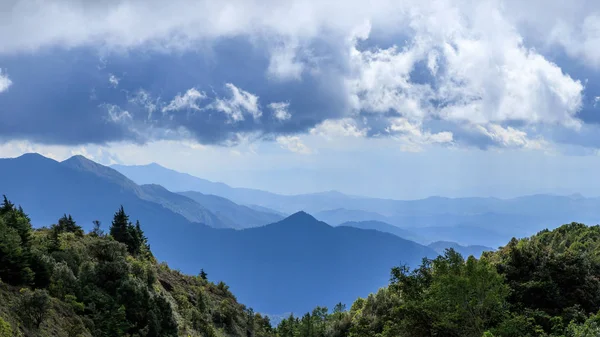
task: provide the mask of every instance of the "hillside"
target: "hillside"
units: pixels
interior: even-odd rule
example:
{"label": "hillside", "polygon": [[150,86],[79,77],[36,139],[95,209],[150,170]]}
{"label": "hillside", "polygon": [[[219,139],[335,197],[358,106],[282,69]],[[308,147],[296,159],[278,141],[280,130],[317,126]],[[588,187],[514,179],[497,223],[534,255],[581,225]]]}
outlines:
{"label": "hillside", "polygon": [[27,154],[17,158],[0,159],[0,184],[2,192],[19,200],[23,207],[31,210],[30,215],[34,224],[45,225],[55,221],[64,211],[64,205],[69,205],[72,213],[84,227],[89,228],[93,220],[108,221],[115,204],[123,204],[137,214],[148,226],[168,221],[176,225],[189,225],[194,222],[216,227],[224,227],[214,214],[192,200],[156,187],[149,186],[143,187],[138,185],[118,172],[105,166],[100,165],[81,156],[76,156],[62,162],[58,162],[37,154]]}
{"label": "hillside", "polygon": [[[25,213],[5,199],[0,208],[0,336],[151,336],[155,337],[178,336],[274,336],[268,320],[238,302],[224,283],[215,284],[207,280],[207,275],[187,276],[169,268],[166,264],[158,264],[145,242],[143,232],[128,221],[126,214],[116,213],[109,233],[105,234],[96,229],[87,234],[67,215],[51,227],[33,230]],[[126,232],[133,236],[122,236]]]}
{"label": "hillside", "polygon": [[405,239],[421,243],[427,240],[406,229],[391,225],[387,223],[378,221],[348,221],[350,222],[345,222],[338,225],[340,227],[351,227],[368,230],[376,230],[382,232],[389,233]]}
{"label": "hillside", "polygon": [[600,226],[588,227],[579,223],[572,223],[553,230],[544,230],[529,238],[513,240],[496,252],[486,252],[479,260],[472,257],[466,259],[454,250],[447,250],[442,256],[426,261],[417,269],[393,267],[389,285],[366,297],[357,299],[351,306],[336,305],[331,312],[321,306],[301,316],[289,316],[278,324],[277,333],[279,337],[343,336],[348,337],[421,337],[438,336],[485,337],[600,337]]}
{"label": "hillside", "polygon": [[[198,233],[190,244],[181,244],[172,260],[185,266],[195,263],[197,269],[204,268],[216,279],[225,280],[241,301],[266,314],[278,314],[286,312],[302,312],[316,305],[331,305],[341,301],[351,302],[355,297],[375,291],[389,281],[389,266],[404,263],[413,266],[417,265],[423,257],[431,257],[437,255],[432,249],[387,233],[363,230],[349,227],[332,227],[303,212],[298,212],[276,223],[261,227],[235,231],[215,230],[204,230]],[[182,268],[186,273],[195,271]]]}
{"label": "hillside", "polygon": [[284,218],[283,216],[266,210],[254,209],[250,207],[237,204],[225,198],[191,191],[178,193],[194,201],[210,210],[214,214],[224,223],[230,228],[245,228],[256,227],[276,222]]}
{"label": "hillside", "polygon": [[[329,305],[340,300],[349,301],[373,291],[386,284],[389,278],[389,266],[404,262],[414,266],[425,256],[435,256],[433,249],[387,234],[348,228],[334,228],[309,217],[285,219],[267,226],[239,230],[214,228],[190,221],[178,212],[177,206],[195,202],[184,196],[172,193],[157,185],[137,185],[117,172],[82,158],[60,163],[38,155],[28,155],[13,159],[0,160],[0,195],[4,193],[27,209],[35,227],[47,226],[68,211],[85,230],[91,229],[93,220],[99,220],[105,229],[111,221],[111,216],[120,204],[141,223],[156,258],[186,273],[195,274],[203,267],[215,280],[226,281],[241,301],[266,314],[279,314],[287,312],[302,312],[318,304]],[[292,221],[296,226],[285,226]],[[362,276],[356,278],[352,276],[357,273]]]}
{"label": "hillside", "polygon": [[[529,238],[512,240],[498,251],[484,253],[480,259],[465,258],[453,249],[446,250],[443,255],[423,260],[420,268],[409,268],[401,263],[390,263],[391,279],[388,285],[365,297],[359,297],[348,307],[343,300],[329,307],[319,306],[303,315],[290,315],[280,319],[274,328],[268,318],[239,303],[226,284],[211,282],[213,276],[201,270],[197,276],[189,276],[158,263],[151,252],[139,223],[133,224],[121,207],[115,214],[106,234],[97,226],[87,234],[70,216],[65,215],[49,228],[33,229],[25,212],[5,198],[0,207],[0,336],[82,336],[86,337],[123,336],[173,337],[177,336],[278,337],[360,337],[364,336],[403,337],[450,336],[471,337],[594,337],[600,335],[600,244],[600,226],[589,227],[579,223],[564,225],[554,230],[544,230]],[[291,234],[300,241],[312,231],[332,232],[343,230],[346,236],[357,230],[362,235],[378,235],[381,243],[396,236],[376,231],[344,227],[333,228],[300,211],[279,223],[263,227],[261,235],[277,237],[280,232]],[[337,274],[348,283],[363,279],[363,269],[351,274]],[[308,296],[315,290],[303,282],[289,284]],[[286,296],[287,304],[293,306],[302,299]],[[362,251],[366,259],[376,262],[367,251]],[[321,257],[318,244],[310,250]],[[332,246],[331,252],[339,251],[342,246]],[[271,288],[272,293],[282,296],[277,288]],[[283,268],[277,273],[289,273],[291,269]],[[234,232],[258,233],[255,229]],[[293,268],[298,261],[288,261]]]}

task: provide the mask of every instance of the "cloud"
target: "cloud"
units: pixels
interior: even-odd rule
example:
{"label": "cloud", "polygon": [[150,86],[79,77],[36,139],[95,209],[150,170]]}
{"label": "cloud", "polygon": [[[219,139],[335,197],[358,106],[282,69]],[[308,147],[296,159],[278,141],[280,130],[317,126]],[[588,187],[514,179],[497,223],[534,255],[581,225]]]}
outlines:
{"label": "cloud", "polygon": [[126,123],[132,121],[133,119],[132,115],[127,111],[123,110],[118,106],[110,104],[105,104],[107,105],[104,105],[107,111],[108,121],[119,124],[117,123]]}
{"label": "cloud", "polygon": [[208,108],[223,112],[230,118],[230,121],[235,122],[243,121],[245,119],[244,114],[249,113],[255,120],[261,117],[262,113],[259,107],[258,100],[258,96],[252,94],[248,92],[238,88],[234,85],[227,82],[226,87],[230,92],[230,98],[216,98],[208,107]]}
{"label": "cloud", "polygon": [[274,103],[269,103],[268,106],[273,112],[273,116],[278,120],[283,121],[288,120],[291,118],[291,114],[288,110],[290,104],[287,102],[272,102]]}
{"label": "cloud", "polygon": [[311,149],[302,143],[301,139],[297,136],[280,136],[276,138],[276,142],[280,145],[281,148],[286,149],[292,152],[302,154],[310,154],[312,153]]}
{"label": "cloud", "polygon": [[325,138],[329,139],[339,137],[366,137],[368,129],[364,128],[361,128],[355,120],[350,118],[344,118],[346,119],[332,120],[326,120],[316,126],[308,132],[313,135],[318,135]]}
{"label": "cloud", "polygon": [[282,46],[275,46],[271,54],[270,61],[267,69],[267,73],[274,78],[281,80],[297,80],[301,79],[301,76],[304,69],[304,63],[297,59],[297,45],[289,43]]}
{"label": "cloud", "polygon": [[[52,0],[33,6],[26,1],[16,1],[10,10],[0,8],[0,20],[8,23],[0,33],[0,62],[10,67],[12,81],[29,84],[41,98],[38,102],[27,102],[28,90],[13,87],[10,95],[0,95],[1,104],[18,113],[0,117],[8,123],[0,128],[3,139],[34,139],[41,142],[74,144],[153,140],[163,137],[188,137],[203,144],[237,144],[242,137],[278,140],[304,133],[333,137],[394,137],[414,150],[433,144],[460,146],[535,147],[536,139],[565,142],[564,138],[538,134],[546,128],[584,130],[586,122],[581,112],[585,106],[587,84],[568,71],[570,63],[552,57],[555,48],[593,68],[599,62],[597,5],[578,6],[556,0],[523,2],[514,0],[441,0],[436,2],[375,0],[367,6],[357,1],[247,1],[229,0],[221,2],[180,0],[143,3],[131,0],[110,0],[82,5],[74,0]],[[25,19],[9,21],[1,12]],[[87,95],[80,95],[73,87],[81,88]],[[114,106],[113,112],[97,105]],[[106,88],[106,77],[111,85],[120,89]],[[51,124],[57,120],[69,122],[58,125]],[[95,101],[88,100],[93,89]],[[121,80],[112,74],[125,74]]]}
{"label": "cloud", "polygon": [[12,84],[12,82],[6,74],[3,74],[3,72],[1,68],[0,70],[0,93],[1,93],[7,90]]}
{"label": "cloud", "polygon": [[[150,93],[142,89],[135,92],[132,96],[128,98],[128,102],[142,107],[147,111],[148,120],[152,119],[152,115],[157,109],[160,103],[160,99],[153,99]],[[177,102],[178,95],[170,104],[176,105],[178,101]]]}
{"label": "cloud", "polygon": [[509,127],[504,127],[495,124],[491,124],[486,126],[478,125],[475,127],[477,131],[486,136],[496,143],[503,147],[510,148],[542,149],[548,144],[542,139],[534,139],[536,140],[529,139],[526,132]]}
{"label": "cloud", "polygon": [[197,102],[206,99],[207,95],[203,92],[201,92],[194,88],[191,88],[182,95],[178,95],[166,106],[162,108],[162,112],[166,112],[184,110],[199,110],[201,109]]}
{"label": "cloud", "polygon": [[113,74],[109,74],[109,81],[110,85],[114,87],[115,89],[118,86],[120,79],[118,78],[114,75]]}
{"label": "cloud", "polygon": [[422,150],[425,145],[434,144],[451,144],[453,141],[453,135],[451,132],[445,131],[437,133],[432,133],[428,131],[423,131],[421,125],[417,123],[411,123],[405,118],[395,118],[390,121],[390,126],[385,130],[401,142],[401,150],[409,152],[418,152]]}

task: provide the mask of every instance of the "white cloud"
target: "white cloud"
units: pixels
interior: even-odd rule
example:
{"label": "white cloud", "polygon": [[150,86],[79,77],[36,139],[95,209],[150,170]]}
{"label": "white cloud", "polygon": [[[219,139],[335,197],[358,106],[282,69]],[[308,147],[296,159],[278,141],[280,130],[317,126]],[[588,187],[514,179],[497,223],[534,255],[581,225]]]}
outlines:
{"label": "white cloud", "polygon": [[[425,10],[412,18],[411,25],[415,30],[415,35],[406,47],[360,51],[354,40],[350,50],[350,58],[355,74],[347,79],[350,100],[356,109],[378,112],[393,110],[410,119],[423,120],[433,116],[448,120],[480,124],[516,120],[532,123],[543,123],[558,124],[569,127],[577,127],[580,123],[575,116],[582,103],[583,85],[563,73],[561,69],[536,52],[525,47],[520,36],[502,14],[493,1],[477,2],[470,11],[461,11],[457,8],[435,7]],[[432,83],[415,83],[410,76],[418,62],[426,62],[432,74]],[[444,102],[440,108],[436,102]]]}
{"label": "white cloud", "polygon": [[120,108],[119,106],[111,104],[103,104],[107,111],[107,119],[112,122],[115,123],[128,123],[133,121],[133,116],[127,111]]}
{"label": "white cloud", "polygon": [[529,139],[526,132],[510,127],[505,127],[495,124],[490,124],[485,126],[479,125],[476,126],[477,131],[488,137],[496,143],[504,147],[509,148],[543,149],[548,143],[542,139]]}
{"label": "white cloud", "polygon": [[280,145],[281,148],[289,150],[289,151],[301,154],[310,154],[312,153],[311,149],[304,144],[298,136],[280,136],[276,138],[276,142]]}
{"label": "white cloud", "polygon": [[3,74],[3,72],[1,68],[0,69],[0,93],[1,93],[7,90],[12,84],[12,82],[8,76],[9,75]]}
{"label": "white cloud", "polygon": [[146,90],[140,89],[132,96],[127,100],[131,103],[139,105],[143,107],[148,113],[148,119],[151,119],[152,115],[157,109],[158,99],[153,99],[150,94]]}
{"label": "white cloud", "polygon": [[234,85],[227,82],[226,87],[230,92],[230,98],[215,98],[214,102],[206,107],[220,111],[226,114],[232,122],[244,121],[244,113],[250,113],[255,120],[262,116],[262,112],[259,107],[258,100],[258,96],[252,94],[248,92],[238,88]]}
{"label": "white cloud", "polygon": [[390,124],[385,131],[395,136],[394,137],[401,142],[401,147],[402,151],[415,152],[421,151],[425,145],[434,144],[451,144],[453,141],[453,135],[451,132],[445,131],[437,133],[433,133],[423,130],[421,125],[417,123],[411,123],[407,118],[394,118],[390,120]]}
{"label": "white cloud", "polygon": [[287,43],[283,45],[274,47],[271,53],[269,65],[267,69],[267,73],[277,79],[284,80],[299,80],[304,69],[304,65],[301,61],[297,59],[297,44],[293,43]]}
{"label": "white cloud", "polygon": [[184,110],[202,110],[198,104],[199,101],[206,99],[207,95],[203,92],[201,92],[194,88],[191,88],[182,95],[180,94],[175,97],[167,106],[163,107],[162,111],[165,112]]}
{"label": "white cloud", "polygon": [[[318,58],[305,57],[314,52],[332,62],[332,85],[344,84],[335,91],[345,93],[351,109],[338,117],[355,118],[360,115],[373,114],[384,120],[390,115],[399,116],[417,127],[421,135],[402,130],[414,138],[443,141],[449,139],[450,131],[429,135],[420,128],[433,118],[460,125],[476,125],[492,134],[498,134],[490,124],[503,128],[511,121],[521,121],[523,125],[548,124],[577,129],[581,124],[576,115],[582,104],[583,86],[531,45],[531,40],[546,41],[548,46],[561,46],[572,58],[579,58],[589,65],[600,67],[600,5],[594,2],[491,0],[438,0],[434,2],[375,0],[368,4],[357,0],[343,1],[294,0],[288,1],[256,0],[196,1],[184,0],[139,2],[132,0],[119,0],[81,5],[76,1],[50,0],[34,5],[26,1],[17,1],[11,7],[0,1],[0,22],[6,22],[0,33],[0,54],[34,50],[45,47],[101,46],[109,50],[121,48],[157,48],[163,50],[194,49],[200,44],[225,37],[244,36],[253,41],[265,41],[269,62],[265,70],[268,76],[284,80],[301,80]],[[257,96],[228,83],[230,97],[216,98],[206,107],[225,113],[231,122],[243,121],[249,114],[257,121],[262,115]],[[201,110],[199,102],[207,97],[194,88],[163,106],[163,112],[182,109]],[[383,47],[364,49],[361,40],[385,31]],[[268,105],[277,120],[290,120],[288,107],[275,102]],[[415,79],[413,71],[423,64],[429,72],[424,79]],[[157,108],[156,102],[141,98],[150,114]],[[108,81],[116,87],[118,79],[111,76]],[[526,132],[519,127],[512,127],[513,132]],[[387,121],[392,131],[395,119]],[[6,77],[4,91],[11,84]],[[507,144],[497,137],[497,144]],[[23,20],[9,20],[18,16]]]}
{"label": "white cloud", "polygon": [[272,111],[273,109],[273,116],[278,120],[283,121],[288,120],[291,118],[291,114],[288,109],[290,104],[287,102],[272,102],[274,103],[269,103],[268,106]]}
{"label": "white cloud", "polygon": [[109,81],[110,85],[114,87],[115,89],[118,86],[120,79],[118,78],[113,74],[109,74]]}
{"label": "white cloud", "polygon": [[355,120],[350,118],[343,118],[345,119],[333,120],[326,120],[313,128],[308,132],[312,135],[317,135],[329,139],[340,137],[366,137],[368,129],[364,128],[360,128]]}

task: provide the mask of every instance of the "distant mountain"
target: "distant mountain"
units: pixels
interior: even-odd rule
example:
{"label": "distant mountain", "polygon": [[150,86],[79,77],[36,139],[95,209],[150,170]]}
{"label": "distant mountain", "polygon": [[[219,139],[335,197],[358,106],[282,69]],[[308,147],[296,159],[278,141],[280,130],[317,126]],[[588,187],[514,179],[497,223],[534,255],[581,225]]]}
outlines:
{"label": "distant mountain", "polygon": [[152,163],[147,165],[134,165],[130,166],[122,165],[112,165],[111,168],[115,169],[128,177],[138,184],[158,184],[170,190],[175,192],[194,191],[209,195],[214,195],[223,197],[235,202],[247,205],[255,204],[265,207],[263,204],[268,204],[278,199],[279,195],[272,193],[259,190],[243,188],[235,188],[219,182],[214,182],[166,168],[156,163]]}
{"label": "distant mountain", "polygon": [[[79,224],[89,229],[93,220],[101,220],[106,231],[119,204],[124,206],[132,221],[139,220],[157,259],[168,262],[170,266],[190,274],[197,274],[201,268],[208,272],[209,279],[226,281],[238,298],[259,312],[270,313],[294,312],[301,313],[311,309],[316,305],[332,306],[341,300],[349,304],[358,296],[365,296],[388,283],[390,268],[405,263],[414,267],[425,257],[433,257],[437,253],[430,248],[387,233],[348,227],[332,227],[303,212],[266,226],[240,230],[218,229],[192,222],[178,212],[179,207],[190,205],[191,199],[171,192],[157,185],[139,186],[116,171],[80,157],[75,157],[63,162],[58,162],[33,153],[12,159],[0,159],[0,194],[5,194],[14,202],[23,206],[36,226],[50,225],[65,213],[71,214]],[[186,209],[185,213],[189,216],[195,214]]]}
{"label": "distant mountain", "polygon": [[336,209],[328,210],[315,213],[315,217],[320,220],[324,221],[332,225],[340,225],[344,223],[351,222],[376,221],[384,223],[382,222],[390,221],[390,218],[375,212],[364,211],[360,210],[351,210],[343,208]]}
{"label": "distant mountain", "polygon": [[351,227],[368,230],[375,230],[387,233],[393,234],[401,238],[421,243],[421,242],[425,241],[423,238],[410,231],[384,222],[378,221],[350,221],[338,225],[338,227]]}
{"label": "distant mountain", "polygon": [[192,259],[198,267],[207,271],[211,280],[225,280],[243,303],[247,303],[260,312],[276,314],[286,312],[302,313],[316,305],[332,306],[340,301],[349,303],[357,296],[364,296],[389,282],[390,268],[405,263],[414,267],[425,257],[438,256],[435,251],[427,247],[391,234],[372,230],[365,230],[349,227],[332,227],[303,212],[298,212],[279,222],[265,226],[235,231],[213,230],[204,230],[195,237],[193,245],[182,245],[175,260],[187,266]]}
{"label": "distant mountain", "polygon": [[198,192],[191,191],[189,192],[180,192],[181,195],[194,201],[208,209],[230,228],[246,228],[255,227],[272,223],[280,220],[284,218],[282,215],[275,213],[237,204],[225,198],[213,195],[209,195]]}
{"label": "distant mountain", "polygon": [[[181,233],[185,233],[191,228],[210,228],[206,225],[191,222],[182,215],[154,201],[162,197],[149,194],[148,188],[140,187],[118,172],[81,157],[74,157],[61,163],[37,154],[26,154],[17,158],[0,159],[0,194],[4,194],[26,209],[35,227],[52,225],[65,213],[70,213],[80,225],[87,229],[91,228],[93,219],[101,221],[106,229],[112,220],[113,215],[121,204],[132,217],[132,221],[139,220],[143,225],[153,249],[160,258],[170,260],[177,245],[173,245]],[[172,193],[172,196],[179,198],[185,197]]]}
{"label": "distant mountain", "polygon": [[436,241],[448,241],[467,246],[476,243],[480,245],[492,247],[497,247],[503,244],[502,239],[507,236],[510,238],[512,237],[508,235],[502,235],[495,231],[479,227],[464,225],[459,225],[451,227],[441,227],[437,226],[425,227],[418,227],[406,228],[424,240],[420,242],[426,244],[430,244]]}
{"label": "distant mountain", "polygon": [[[468,244],[502,244],[514,236],[528,236],[544,228],[551,228],[573,221],[585,223],[600,223],[600,198],[586,198],[579,195],[562,196],[541,194],[509,199],[489,198],[456,198],[434,197],[408,201],[350,196],[336,191],[298,195],[281,195],[253,189],[236,188],[220,183],[215,183],[171,170],[155,164],[142,166],[116,166],[114,167],[138,183],[158,183],[173,191],[193,191],[221,196],[241,205],[264,208],[285,214],[289,214],[303,210],[315,215],[319,219],[335,225],[350,221],[365,221],[372,220],[384,222],[407,229],[425,227],[433,228],[442,227],[458,227],[457,232],[461,232],[460,243]],[[455,241],[449,233],[450,229],[441,229],[442,236],[435,231],[424,230],[429,241]],[[478,241],[482,236],[484,231],[495,236],[485,238],[485,242]],[[474,228],[476,235],[471,236],[464,228]]]}
{"label": "distant mountain", "polygon": [[190,221],[204,224],[216,228],[239,228],[238,224],[229,221],[229,219],[221,217],[217,214],[213,213],[210,209],[185,196],[170,192],[162,186],[153,184],[139,186],[143,193],[142,198],[149,201],[154,202],[174,212],[183,216]]}
{"label": "distant mountain", "polygon": [[492,251],[496,250],[490,247],[477,245],[465,246],[460,245],[454,242],[442,241],[438,241],[430,244],[428,246],[440,254],[443,254],[446,249],[452,248],[456,251],[460,253],[464,257],[473,256],[479,258],[484,251]]}
{"label": "distant mountain", "polygon": [[80,172],[94,175],[106,182],[120,187],[122,191],[131,193],[144,200],[159,204],[163,207],[183,216],[191,222],[201,223],[216,228],[229,228],[234,226],[225,219],[221,219],[205,207],[186,197],[169,191],[159,185],[153,184],[139,186],[125,176],[113,169],[94,162],[82,156],[74,156],[60,163],[63,166],[76,170]]}

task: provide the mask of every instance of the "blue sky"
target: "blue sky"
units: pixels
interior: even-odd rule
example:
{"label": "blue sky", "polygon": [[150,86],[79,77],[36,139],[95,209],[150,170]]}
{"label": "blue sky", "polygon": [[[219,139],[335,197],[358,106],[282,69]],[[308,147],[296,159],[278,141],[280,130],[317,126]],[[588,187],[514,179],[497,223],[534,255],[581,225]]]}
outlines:
{"label": "blue sky", "polygon": [[0,4],[0,157],[11,157],[32,150],[60,160],[79,153],[101,163],[143,164],[152,162],[214,180],[284,193],[302,193],[334,189],[353,194],[410,199],[432,195],[505,197],[534,193],[577,193],[598,196],[599,130],[600,5],[593,1],[439,0],[432,2],[375,0],[368,5],[362,1],[167,1],[108,0],[100,1],[52,0],[41,3],[14,0]]}

